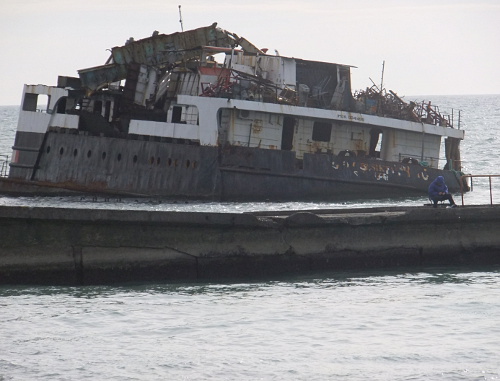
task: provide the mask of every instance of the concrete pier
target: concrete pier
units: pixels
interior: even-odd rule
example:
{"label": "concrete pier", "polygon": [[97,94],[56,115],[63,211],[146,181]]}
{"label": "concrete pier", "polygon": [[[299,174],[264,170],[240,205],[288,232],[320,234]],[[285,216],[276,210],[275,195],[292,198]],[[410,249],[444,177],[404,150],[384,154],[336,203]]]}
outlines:
{"label": "concrete pier", "polygon": [[201,281],[278,276],[339,269],[372,269],[402,266],[457,265],[465,264],[500,265],[500,206],[470,206],[451,209],[428,207],[384,208],[245,213],[195,213],[23,207],[0,207],[0,284],[100,284],[133,281]]}

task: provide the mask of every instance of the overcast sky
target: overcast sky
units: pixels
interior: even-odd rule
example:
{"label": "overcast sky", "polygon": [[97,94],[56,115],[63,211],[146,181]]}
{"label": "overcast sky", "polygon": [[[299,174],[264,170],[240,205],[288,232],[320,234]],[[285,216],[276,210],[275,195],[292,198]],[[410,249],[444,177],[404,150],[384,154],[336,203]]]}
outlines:
{"label": "overcast sky", "polygon": [[371,85],[370,78],[378,84],[381,78],[382,62],[385,60],[384,87],[404,96],[472,94],[500,94],[500,0],[277,0],[228,1],[224,0],[134,0],[92,0],[78,1],[56,0],[0,0],[0,105],[19,105],[24,83],[56,85],[58,75],[77,76],[77,70],[105,64],[111,47],[123,45],[130,36],[139,39],[150,36],[154,30],[167,34],[181,31],[178,5],[181,5],[184,30],[193,29],[217,22],[220,27],[244,37],[260,48],[276,49],[284,56],[353,65],[352,73],[353,89],[360,89]]}

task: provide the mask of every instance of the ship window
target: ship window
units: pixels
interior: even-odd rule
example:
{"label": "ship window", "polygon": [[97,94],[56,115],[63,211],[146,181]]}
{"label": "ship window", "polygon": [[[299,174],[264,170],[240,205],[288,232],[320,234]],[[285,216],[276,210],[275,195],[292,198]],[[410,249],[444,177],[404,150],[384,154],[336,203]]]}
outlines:
{"label": "ship window", "polygon": [[59,152],[61,156],[62,154],[63,156],[64,150],[64,149],[65,148],[61,147]]}
{"label": "ship window", "polygon": [[318,141],[329,142],[330,140],[332,127],[331,123],[328,123],[315,121],[313,127],[312,140],[314,141]]}
{"label": "ship window", "polygon": [[174,106],[172,109],[172,123],[181,123],[182,111],[182,107],[178,106]]}
{"label": "ship window", "polygon": [[106,157],[106,152],[103,152],[102,155],[102,156],[103,161]]}
{"label": "ship window", "polygon": [[117,161],[121,161],[121,154],[118,154],[117,157]]}
{"label": "ship window", "polygon": [[64,114],[66,113],[66,109],[67,97],[61,97],[57,102],[56,108],[56,112],[60,114]]}
{"label": "ship window", "polygon": [[133,163],[136,163],[138,159],[137,155],[134,155],[133,159]]}
{"label": "ship window", "polygon": [[94,106],[94,113],[97,114],[101,115],[102,113],[102,108],[103,106],[102,101],[95,101]]}
{"label": "ship window", "polygon": [[38,99],[38,94],[28,93],[26,93],[24,97],[23,106],[23,111],[36,111]]}
{"label": "ship window", "polygon": [[283,121],[282,138],[281,149],[284,150],[291,150],[293,147],[293,141],[295,126],[295,118],[287,116],[285,116]]}
{"label": "ship window", "polygon": [[370,142],[369,155],[373,157],[380,158],[381,147],[382,137],[382,130],[375,128],[370,131]]}
{"label": "ship window", "polygon": [[39,94],[37,98],[37,104],[36,111],[40,112],[44,112],[51,113],[50,108],[49,110],[50,102],[50,96],[45,94]]}
{"label": "ship window", "polygon": [[186,162],[186,168],[189,168],[190,166],[190,162],[189,158]]}
{"label": "ship window", "polygon": [[110,121],[111,109],[111,101],[106,101],[105,106],[105,112],[104,116],[107,121]]}
{"label": "ship window", "polygon": [[92,152],[90,149],[87,153],[87,157],[90,158],[92,153]]}
{"label": "ship window", "polygon": [[159,165],[161,161],[161,159],[159,156],[156,161],[156,164]]}
{"label": "ship window", "polygon": [[46,151],[47,154],[50,152],[51,148],[50,146],[47,146]]}
{"label": "ship window", "polygon": [[27,93],[24,94],[23,107],[23,111],[35,111],[46,112],[49,108],[50,101],[50,97],[46,94],[42,94]]}
{"label": "ship window", "polygon": [[76,158],[78,151],[75,147],[73,154]]}

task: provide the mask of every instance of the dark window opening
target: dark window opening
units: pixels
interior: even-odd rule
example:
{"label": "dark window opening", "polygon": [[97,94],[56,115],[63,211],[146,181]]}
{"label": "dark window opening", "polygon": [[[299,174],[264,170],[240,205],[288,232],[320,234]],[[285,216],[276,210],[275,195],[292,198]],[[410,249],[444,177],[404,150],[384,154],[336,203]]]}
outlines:
{"label": "dark window opening", "polygon": [[282,138],[281,149],[290,151],[293,147],[293,142],[295,123],[295,118],[287,116],[285,116],[283,122]]}
{"label": "dark window opening", "polygon": [[111,109],[111,101],[106,101],[105,106],[105,113],[104,118],[108,121],[110,121]]}
{"label": "dark window opening", "polygon": [[332,126],[331,123],[328,123],[315,121],[313,127],[312,140],[316,141],[329,142],[330,142]]}
{"label": "dark window opening", "polygon": [[56,112],[56,113],[61,114],[65,114],[66,112],[66,103],[67,99],[66,97],[62,97],[57,101]]}
{"label": "dark window opening", "polygon": [[182,107],[178,106],[174,106],[172,110],[172,123],[181,123],[182,111]]}
{"label": "dark window opening", "polygon": [[97,114],[101,115],[102,113],[102,101],[95,101],[94,106],[94,113]]}
{"label": "dark window opening", "polygon": [[26,93],[24,99],[23,104],[23,108],[22,106],[23,111],[36,111],[37,107],[38,98],[38,94],[28,93]]}

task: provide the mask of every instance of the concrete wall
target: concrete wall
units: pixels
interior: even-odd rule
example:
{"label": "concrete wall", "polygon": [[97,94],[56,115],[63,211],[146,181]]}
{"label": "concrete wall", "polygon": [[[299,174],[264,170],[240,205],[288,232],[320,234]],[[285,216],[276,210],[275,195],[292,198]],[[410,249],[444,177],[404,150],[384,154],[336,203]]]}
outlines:
{"label": "concrete wall", "polygon": [[180,281],[213,280],[303,274],[313,271],[344,269],[371,269],[404,266],[451,265],[469,264],[488,265],[500,264],[500,215],[498,206],[476,206],[448,209],[423,206],[416,208],[385,208],[345,210],[329,210],[309,212],[235,214],[227,213],[196,213],[14,207],[0,207],[0,283],[7,284],[33,283],[38,284],[93,284],[132,281]]}

